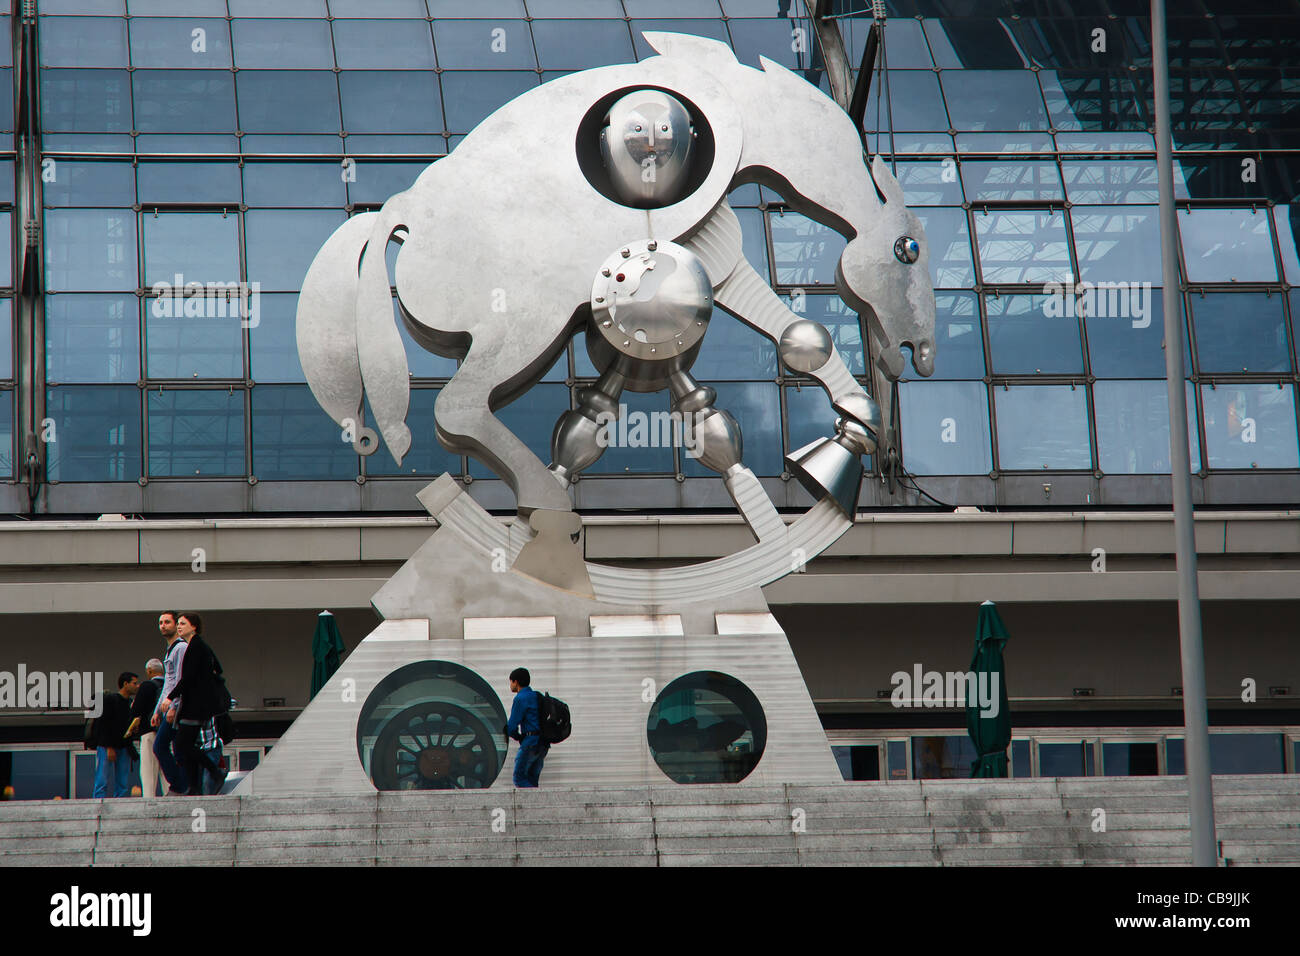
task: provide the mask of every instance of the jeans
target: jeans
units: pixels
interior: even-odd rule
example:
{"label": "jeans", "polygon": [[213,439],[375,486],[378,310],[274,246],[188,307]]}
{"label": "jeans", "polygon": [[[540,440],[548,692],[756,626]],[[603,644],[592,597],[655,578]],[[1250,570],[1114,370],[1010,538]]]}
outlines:
{"label": "jeans", "polygon": [[173,749],[176,732],[176,727],[163,717],[158,726],[153,746],[153,750],[163,775],[171,789],[179,793],[186,793],[188,789],[188,780],[184,770],[176,758]]}
{"label": "jeans", "polygon": [[[130,774],[132,763],[129,752],[125,747],[116,748],[116,760],[109,762],[107,748],[98,746],[93,794],[93,798],[118,797],[128,796],[130,791]],[[107,793],[110,775],[113,780],[114,793]]]}
{"label": "jeans", "polygon": [[513,776],[514,783],[517,788],[535,788],[539,786],[539,779],[545,757],[549,749],[549,745],[536,742],[536,737],[526,737],[520,745],[517,754]]}
{"label": "jeans", "polygon": [[223,757],[223,750],[219,747],[208,750],[201,751],[200,764],[203,768],[203,793],[210,795],[218,794],[225,781],[225,774],[218,777],[219,765]]}

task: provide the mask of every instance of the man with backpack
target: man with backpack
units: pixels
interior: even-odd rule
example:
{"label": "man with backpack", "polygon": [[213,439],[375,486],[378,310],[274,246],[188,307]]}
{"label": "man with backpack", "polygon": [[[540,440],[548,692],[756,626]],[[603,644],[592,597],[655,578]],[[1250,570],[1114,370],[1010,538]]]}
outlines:
{"label": "man with backpack", "polygon": [[102,716],[95,719],[92,731],[96,755],[96,761],[93,798],[129,796],[132,747],[125,738],[130,722],[131,702],[139,687],[139,676],[131,672],[124,672],[118,676],[117,693],[105,693]]}
{"label": "man with backpack", "polygon": [[542,739],[539,705],[539,696],[530,686],[530,673],[526,668],[518,667],[509,674],[509,688],[515,696],[506,729],[507,735],[520,742],[513,775],[514,783],[517,788],[535,788],[539,786],[539,779],[545,757],[550,746]]}

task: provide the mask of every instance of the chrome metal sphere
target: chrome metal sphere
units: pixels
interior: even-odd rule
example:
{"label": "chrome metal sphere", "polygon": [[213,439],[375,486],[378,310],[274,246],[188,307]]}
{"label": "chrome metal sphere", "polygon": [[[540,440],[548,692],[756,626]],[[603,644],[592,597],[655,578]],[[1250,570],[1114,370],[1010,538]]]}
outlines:
{"label": "chrome metal sphere", "polygon": [[782,334],[779,344],[779,352],[784,363],[793,371],[801,373],[809,373],[822,368],[834,353],[834,345],[828,330],[819,323],[806,320],[802,320],[790,324]]}
{"label": "chrome metal sphere", "polygon": [[617,195],[624,204],[641,208],[652,208],[670,205],[684,197],[694,152],[694,132],[691,116],[677,99],[656,89],[628,93],[610,108],[600,139],[601,154]]}
{"label": "chrome metal sphere", "polygon": [[694,253],[674,243],[649,239],[634,242],[613,253],[601,267],[592,288],[592,326],[587,337],[588,351],[600,371],[613,367],[628,379],[626,387],[634,391],[655,391],[663,388],[671,372],[690,367],[705,333],[713,305],[712,286],[702,263]]}

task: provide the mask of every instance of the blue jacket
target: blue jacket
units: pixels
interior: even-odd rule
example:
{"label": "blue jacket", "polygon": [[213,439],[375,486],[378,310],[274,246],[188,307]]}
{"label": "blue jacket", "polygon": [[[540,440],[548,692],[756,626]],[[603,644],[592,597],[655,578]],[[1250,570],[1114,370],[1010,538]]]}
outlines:
{"label": "blue jacket", "polygon": [[516,693],[507,725],[507,731],[510,736],[521,741],[521,746],[533,746],[540,742],[538,734],[540,730],[539,695],[529,687],[523,687]]}

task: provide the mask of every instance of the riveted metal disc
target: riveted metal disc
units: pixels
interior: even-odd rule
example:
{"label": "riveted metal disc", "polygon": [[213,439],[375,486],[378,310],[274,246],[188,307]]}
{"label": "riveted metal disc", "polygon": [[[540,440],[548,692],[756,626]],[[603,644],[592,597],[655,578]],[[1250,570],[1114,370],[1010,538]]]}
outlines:
{"label": "riveted metal disc", "polygon": [[712,285],[700,259],[690,250],[666,240],[641,239],[630,243],[613,252],[603,263],[593,283],[591,303],[595,328],[616,352],[638,362],[659,363],[691,350],[704,335],[713,304]]}

